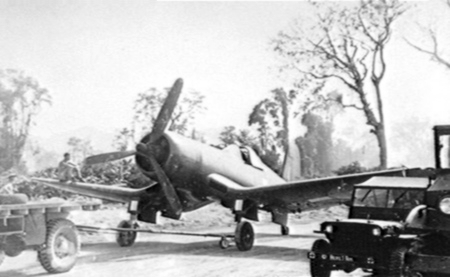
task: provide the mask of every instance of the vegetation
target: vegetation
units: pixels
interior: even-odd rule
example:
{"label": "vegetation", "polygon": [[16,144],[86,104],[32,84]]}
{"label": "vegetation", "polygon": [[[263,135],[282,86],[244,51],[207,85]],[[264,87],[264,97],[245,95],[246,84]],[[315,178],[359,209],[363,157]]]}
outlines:
{"label": "vegetation", "polygon": [[[120,130],[115,139],[113,145],[117,150],[122,151],[129,149],[130,147],[134,147],[134,143],[151,131],[154,122],[160,109],[166,98],[169,89],[161,90],[154,88],[150,88],[144,92],[140,93],[134,103],[134,114],[132,119],[131,128],[124,128]],[[196,133],[193,127],[193,123],[196,117],[206,109],[203,104],[204,97],[200,92],[192,91],[181,95],[180,99],[175,110],[172,115],[171,122],[168,129],[185,136],[201,140]]]}
{"label": "vegetation", "polygon": [[385,130],[385,122],[381,84],[386,72],[387,64],[385,57],[385,49],[388,44],[393,32],[393,23],[405,12],[405,6],[398,1],[369,1],[361,0],[358,5],[337,3],[311,2],[317,12],[310,18],[299,18],[292,26],[290,30],[282,31],[274,41],[274,50],[283,60],[282,70],[293,75],[293,86],[305,93],[309,94],[308,101],[310,105],[315,106],[319,105],[323,102],[333,101],[343,107],[355,109],[363,113],[372,132],[376,136],[380,152],[380,167],[385,168],[387,164],[387,148]]}
{"label": "vegetation", "polygon": [[34,124],[35,117],[40,111],[43,104],[50,104],[51,100],[49,92],[44,88],[42,88],[36,80],[20,71],[11,69],[0,70],[0,172],[8,170],[12,168],[20,168],[25,169],[22,163],[22,157],[25,145],[29,136],[30,127]]}
{"label": "vegetation", "polygon": [[450,0],[445,0],[440,2],[441,11],[446,13],[445,21],[441,22],[440,21],[436,22],[435,18],[432,18],[433,22],[427,26],[425,26],[419,23],[421,31],[419,39],[414,39],[414,42],[407,38],[406,40],[408,44],[418,51],[429,56],[432,61],[444,67],[445,69],[450,70],[450,51],[446,47],[448,44],[450,38],[448,35],[448,27],[450,24],[449,17],[450,19]]}

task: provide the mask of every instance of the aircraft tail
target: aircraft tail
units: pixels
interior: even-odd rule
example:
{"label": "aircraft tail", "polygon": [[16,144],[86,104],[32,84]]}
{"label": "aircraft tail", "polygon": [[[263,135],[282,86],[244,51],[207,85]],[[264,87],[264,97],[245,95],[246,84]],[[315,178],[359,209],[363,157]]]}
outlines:
{"label": "aircraft tail", "polygon": [[142,196],[146,194],[146,190],[153,185],[144,188],[138,189],[134,189],[126,187],[120,187],[112,185],[108,185],[92,184],[77,182],[60,182],[59,180],[43,178],[32,178],[31,180],[42,184],[48,186],[58,189],[86,196],[102,199],[120,202],[128,202],[132,200],[139,200]]}

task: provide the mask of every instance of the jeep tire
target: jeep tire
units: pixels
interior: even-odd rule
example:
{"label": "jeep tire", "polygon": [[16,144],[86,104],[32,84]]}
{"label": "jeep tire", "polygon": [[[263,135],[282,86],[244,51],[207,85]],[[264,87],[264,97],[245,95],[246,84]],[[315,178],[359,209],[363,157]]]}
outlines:
{"label": "jeep tire", "polygon": [[[312,277],[330,277],[331,271],[331,270],[328,265],[324,262],[320,260],[320,256],[318,256],[314,259],[310,259],[310,272]],[[325,240],[321,239],[314,241],[312,248],[312,252],[317,253],[315,252],[324,253],[329,253],[331,248],[329,243]]]}
{"label": "jeep tire", "polygon": [[405,274],[405,256],[408,249],[403,246],[401,246],[394,249],[391,254],[390,257],[388,268],[388,276],[391,277],[400,277],[409,276]]}

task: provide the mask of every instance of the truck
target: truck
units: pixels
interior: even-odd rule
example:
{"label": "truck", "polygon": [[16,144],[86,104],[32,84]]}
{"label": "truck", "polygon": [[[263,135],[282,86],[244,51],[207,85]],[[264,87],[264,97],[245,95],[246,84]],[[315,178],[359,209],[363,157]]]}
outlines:
{"label": "truck", "polygon": [[407,170],[405,177],[375,177],[362,184],[354,186],[348,219],[324,222],[320,226],[318,233],[324,234],[326,238],[316,240],[308,254],[310,261],[310,269],[312,277],[320,277],[329,276],[332,270],[342,270],[349,272],[359,268],[376,276],[449,276],[450,272],[450,168],[450,125],[439,125],[433,128],[434,138],[435,168],[417,169]]}
{"label": "truck", "polygon": [[38,259],[43,268],[50,273],[60,273],[69,271],[75,265],[80,248],[80,239],[76,225],[68,219],[69,212],[76,210],[97,210],[100,206],[100,202],[38,201],[28,201],[28,196],[21,194],[14,194],[12,195],[0,195],[0,264],[4,261],[5,257],[16,257],[25,250],[30,249],[36,250],[38,255]]}

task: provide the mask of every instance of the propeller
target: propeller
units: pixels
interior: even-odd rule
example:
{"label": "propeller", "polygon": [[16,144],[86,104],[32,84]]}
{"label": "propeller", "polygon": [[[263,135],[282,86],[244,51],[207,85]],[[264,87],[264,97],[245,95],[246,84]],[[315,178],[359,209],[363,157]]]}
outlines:
{"label": "propeller", "polygon": [[108,162],[125,158],[136,154],[136,150],[130,150],[128,151],[122,151],[106,153],[95,155],[88,157],[84,160],[84,164],[89,165],[104,163]]}
{"label": "propeller", "polygon": [[[180,96],[183,83],[183,79],[177,79],[169,92],[167,97],[154,123],[152,131],[150,134],[150,138],[146,145],[150,145],[163,135],[164,132],[171,119],[171,116],[176,106],[179,96]],[[121,159],[137,154],[138,150],[132,150],[128,151],[122,151],[106,153],[90,156],[85,159],[84,162],[85,165],[90,165],[109,162]]]}
{"label": "propeller", "polygon": [[134,155],[139,155],[145,157],[150,163],[152,168],[155,173],[157,181],[161,185],[162,191],[167,201],[167,209],[164,214],[165,216],[177,219],[181,216],[182,206],[174,187],[165,173],[155,158],[154,155],[158,146],[155,142],[163,135],[171,119],[171,116],[177,104],[183,84],[183,79],[177,79],[170,90],[166,99],[154,123],[153,128],[149,136],[149,140],[145,143],[140,143],[136,145],[136,150],[119,152],[113,152],[91,156],[85,159],[85,164],[89,165],[117,160]]}

